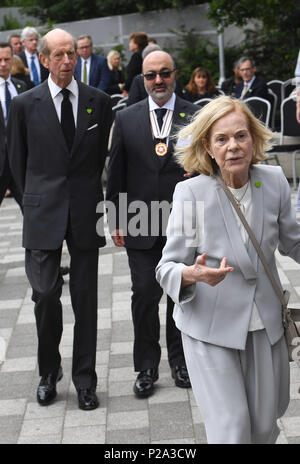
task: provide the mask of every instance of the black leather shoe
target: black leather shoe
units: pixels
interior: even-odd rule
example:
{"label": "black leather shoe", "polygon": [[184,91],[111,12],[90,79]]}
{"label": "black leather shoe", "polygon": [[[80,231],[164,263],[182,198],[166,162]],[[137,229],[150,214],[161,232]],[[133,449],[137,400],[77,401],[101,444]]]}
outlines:
{"label": "black leather shoe", "polygon": [[140,372],[138,375],[133,388],[134,392],[137,396],[141,398],[145,398],[149,396],[153,393],[154,387],[154,382],[158,380],[158,369],[156,368],[152,368]]}
{"label": "black leather shoe", "polygon": [[172,372],[172,376],[175,381],[175,385],[181,388],[189,388],[192,386],[191,385],[187,369],[185,366],[176,366],[171,369]]}
{"label": "black leather shoe", "polygon": [[62,367],[61,366],[57,372],[48,374],[42,377],[38,387],[37,394],[37,398],[39,405],[46,406],[52,403],[55,398],[57,394],[56,387],[56,383],[62,379],[63,375]]}
{"label": "black leather shoe", "polygon": [[85,410],[92,410],[98,408],[99,404],[99,401],[96,394],[94,390],[88,389],[79,389],[81,390],[77,390],[78,398],[78,404],[80,409]]}

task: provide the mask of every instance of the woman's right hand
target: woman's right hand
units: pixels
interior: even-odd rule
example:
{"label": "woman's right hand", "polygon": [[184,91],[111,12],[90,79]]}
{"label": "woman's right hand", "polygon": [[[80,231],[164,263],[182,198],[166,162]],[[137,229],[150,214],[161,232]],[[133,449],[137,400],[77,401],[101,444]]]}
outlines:
{"label": "woman's right hand", "polygon": [[228,272],[233,272],[235,268],[227,266],[227,258],[224,256],[221,262],[219,268],[211,268],[206,265],[206,253],[204,253],[197,257],[195,264],[190,266],[186,266],[183,270],[182,275],[182,288],[193,284],[197,282],[203,282],[213,287],[222,281],[226,276]]}

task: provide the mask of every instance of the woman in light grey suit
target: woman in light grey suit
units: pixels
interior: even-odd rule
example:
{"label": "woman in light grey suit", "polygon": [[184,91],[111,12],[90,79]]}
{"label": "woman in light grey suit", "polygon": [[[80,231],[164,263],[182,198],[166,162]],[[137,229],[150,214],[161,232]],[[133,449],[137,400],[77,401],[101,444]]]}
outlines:
{"label": "woman in light grey suit", "polygon": [[214,100],[197,113],[192,122],[179,133],[179,140],[187,141],[178,150],[179,161],[186,171],[196,171],[202,174],[177,184],[173,199],[173,208],[169,221],[166,246],[157,268],[157,279],[166,292],[175,302],[174,317],[177,327],[181,330],[186,361],[194,394],[204,420],[209,443],[275,443],[278,436],[277,418],[284,414],[289,402],[289,365],[287,349],[283,333],[281,306],[254,248],[234,209],[216,178],[220,176],[230,189],[260,244],[277,281],[280,286],[274,255],[276,249],[300,263],[300,231],[290,199],[290,188],[280,167],[260,165],[272,134],[257,120],[243,103],[229,97],[222,96]]}

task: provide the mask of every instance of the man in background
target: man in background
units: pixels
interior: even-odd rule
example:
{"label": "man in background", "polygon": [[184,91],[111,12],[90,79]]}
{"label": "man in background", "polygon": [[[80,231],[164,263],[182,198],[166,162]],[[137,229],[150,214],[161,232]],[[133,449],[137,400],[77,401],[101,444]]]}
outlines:
{"label": "man in background", "polygon": [[99,89],[105,92],[109,88],[111,80],[111,76],[106,57],[97,55],[93,53],[93,45],[91,36],[87,35],[81,35],[77,40],[77,52],[79,56],[75,70],[75,78],[89,85]]}
{"label": "man in background", "polygon": [[24,47],[24,50],[19,53],[19,55],[23,62],[26,68],[28,68],[30,72],[30,78],[36,87],[42,82],[47,79],[49,73],[47,69],[43,66],[39,59],[38,53],[38,49],[39,35],[36,29],[32,27],[25,27],[22,32],[21,35]]}
{"label": "man in background", "polygon": [[23,46],[21,36],[20,34],[11,34],[8,39],[8,41],[12,48],[14,56],[15,55],[19,55],[21,52],[23,48]]}
{"label": "man in background", "polygon": [[22,210],[22,198],[19,190],[12,177],[8,161],[7,152],[6,129],[7,121],[11,103],[14,97],[28,89],[24,82],[13,77],[11,77],[11,73],[13,58],[13,53],[11,45],[7,42],[0,43],[0,97],[1,101],[0,110],[0,186],[0,205],[8,189],[9,189]]}
{"label": "man in background", "polygon": [[[189,117],[200,108],[182,99],[175,94],[177,72],[172,57],[164,51],[154,51],[145,57],[143,64],[143,78],[148,97],[124,110],[117,112],[111,147],[106,199],[114,204],[116,209],[117,225],[111,224],[111,233],[115,245],[126,248],[132,280],[132,316],[134,328],[134,368],[138,373],[134,386],[136,397],[149,397],[154,392],[154,383],[158,380],[161,351],[159,340],[160,336],[159,305],[163,292],[155,277],[155,269],[159,261],[166,240],[164,227],[168,217],[168,212],[157,218],[152,218],[150,212],[153,204],[163,202],[170,206],[176,183],[184,179],[185,172],[177,163],[173,156],[175,142],[173,136],[180,125],[187,123]],[[168,296],[167,301],[166,334],[168,357],[171,373],[176,385],[181,388],[190,388],[190,383],[183,352],[180,333],[176,327],[172,316],[174,304]],[[147,231],[131,230],[130,225],[134,218],[130,212],[134,204],[140,202],[145,206],[149,217]],[[123,206],[124,193],[129,201]],[[129,212],[127,218],[121,218],[125,211]]]}
{"label": "man in background", "polygon": [[238,83],[235,88],[235,97],[243,100],[252,97],[259,97],[268,100],[268,88],[266,82],[260,77],[256,75],[256,68],[254,60],[248,57],[243,57],[238,61],[239,71],[240,75],[242,79],[242,82]]}

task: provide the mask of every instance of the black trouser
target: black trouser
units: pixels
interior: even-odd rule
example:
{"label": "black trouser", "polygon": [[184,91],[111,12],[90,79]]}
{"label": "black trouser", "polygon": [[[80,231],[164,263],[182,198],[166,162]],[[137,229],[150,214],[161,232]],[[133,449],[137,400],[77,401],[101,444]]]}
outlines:
{"label": "black trouser", "polygon": [[[161,257],[163,248],[165,243],[165,238],[158,238],[155,244],[151,249],[145,250],[140,250],[127,248],[127,252],[131,274],[132,284],[132,315],[134,327],[134,350],[133,354],[135,371],[140,371],[152,368],[158,367],[161,355],[161,350],[159,342],[160,335],[159,304],[163,292],[155,277],[155,269]],[[176,327],[172,316],[173,312],[174,304],[170,297],[167,297],[166,332],[166,340],[169,364],[172,367],[185,364],[180,332]]]}
{"label": "black trouser", "polygon": [[22,196],[11,174],[10,168],[7,159],[6,160],[4,166],[3,171],[0,177],[0,206],[2,202],[4,197],[7,190],[8,189],[10,190],[12,195],[20,206],[21,210],[23,210],[22,203]]}
{"label": "black trouser", "polygon": [[[70,230],[65,237],[70,255],[70,292],[72,305],[75,317],[73,348],[73,355],[72,378],[76,389],[96,388],[97,378],[95,370],[97,333],[97,293],[98,261],[99,249],[82,250],[75,246]],[[25,263],[26,273],[33,290],[32,299],[35,303],[35,313],[38,337],[38,356],[39,370],[41,376],[57,371],[61,362],[59,347],[63,329],[61,297],[63,281],[60,271],[60,266],[62,247],[56,250],[26,250]]]}

